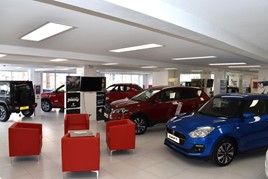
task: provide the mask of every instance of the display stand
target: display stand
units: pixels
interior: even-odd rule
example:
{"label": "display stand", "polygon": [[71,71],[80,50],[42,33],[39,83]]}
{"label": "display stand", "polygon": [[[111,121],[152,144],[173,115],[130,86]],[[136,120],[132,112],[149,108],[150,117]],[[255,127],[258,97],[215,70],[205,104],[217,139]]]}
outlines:
{"label": "display stand", "polygon": [[79,89],[80,91],[80,76],[67,76],[66,79],[66,86],[65,101],[64,105],[65,109],[65,114],[77,114],[81,113],[80,106],[81,95]]}

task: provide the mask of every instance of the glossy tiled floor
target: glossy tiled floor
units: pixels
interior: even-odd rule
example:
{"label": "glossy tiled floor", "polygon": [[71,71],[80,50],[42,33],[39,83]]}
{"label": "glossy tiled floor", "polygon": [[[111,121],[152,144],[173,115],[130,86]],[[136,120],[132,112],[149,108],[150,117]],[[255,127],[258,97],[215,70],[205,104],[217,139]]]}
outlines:
{"label": "glossy tiled floor", "polygon": [[[90,129],[101,132],[101,166],[99,178],[116,179],[157,179],[161,178],[176,179],[229,179],[262,179],[266,178],[264,172],[264,160],[265,150],[238,155],[230,166],[224,167],[217,167],[210,161],[205,161],[197,159],[189,158],[177,153],[163,145],[164,135],[164,125],[157,126],[148,130],[144,135],[136,136],[136,150],[132,151],[128,151],[114,152],[112,157],[110,157],[106,147],[105,138],[105,123],[101,121],[90,120]],[[0,123],[0,179],[46,179],[69,178],[96,178],[96,173],[91,172],[79,173],[61,173],[61,147],[60,140],[63,134],[63,113],[59,113],[57,109],[49,113],[42,113],[42,117],[23,118],[16,114],[12,116],[8,122]],[[12,166],[8,154],[8,127],[16,121],[23,121],[41,123],[43,124],[43,147],[39,162],[37,157],[16,157],[12,159]]]}

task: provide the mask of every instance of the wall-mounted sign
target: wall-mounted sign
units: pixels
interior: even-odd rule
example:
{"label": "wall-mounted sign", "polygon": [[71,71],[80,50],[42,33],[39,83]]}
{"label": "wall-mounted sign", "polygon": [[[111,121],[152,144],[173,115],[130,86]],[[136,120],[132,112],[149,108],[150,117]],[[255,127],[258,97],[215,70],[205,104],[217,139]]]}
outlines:
{"label": "wall-mounted sign", "polygon": [[36,99],[40,99],[41,91],[41,85],[34,85],[35,95]]}

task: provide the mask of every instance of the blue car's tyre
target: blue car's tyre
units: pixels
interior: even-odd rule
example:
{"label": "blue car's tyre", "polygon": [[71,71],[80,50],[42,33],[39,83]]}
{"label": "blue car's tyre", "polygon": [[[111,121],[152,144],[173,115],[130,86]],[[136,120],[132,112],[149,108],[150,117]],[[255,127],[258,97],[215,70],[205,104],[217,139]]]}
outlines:
{"label": "blue car's tyre", "polygon": [[222,139],[222,140],[218,142],[213,151],[213,155],[212,158],[215,164],[217,164],[219,166],[226,166],[230,164],[234,158],[236,152],[236,148],[232,140],[228,139]]}

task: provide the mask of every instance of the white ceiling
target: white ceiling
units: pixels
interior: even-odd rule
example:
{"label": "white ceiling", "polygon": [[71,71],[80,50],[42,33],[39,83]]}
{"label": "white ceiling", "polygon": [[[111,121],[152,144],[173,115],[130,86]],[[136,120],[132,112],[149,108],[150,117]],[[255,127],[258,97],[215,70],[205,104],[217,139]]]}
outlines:
{"label": "white ceiling", "polygon": [[[12,64],[37,68],[76,67],[84,65],[92,65],[100,69],[108,67],[101,64],[107,62],[115,62],[120,63],[115,67],[109,67],[128,70],[141,70],[140,66],[153,65],[159,66],[158,70],[169,67],[176,67],[184,70],[195,69],[211,69],[207,63],[238,62],[245,62],[249,65],[260,65],[264,68],[268,68],[268,0],[262,0],[254,1],[250,0],[186,0],[134,0],[113,0],[115,4],[120,2],[120,6],[102,0],[60,0],[56,1],[48,0],[33,1],[29,0],[0,0],[0,53],[8,55],[0,59],[0,64]],[[77,28],[44,40],[40,42],[35,42],[20,40],[22,36],[46,23],[51,22],[74,26]],[[164,45],[164,47],[123,53],[113,53],[108,50],[119,48],[145,44],[154,43]],[[216,55],[217,59],[205,59],[181,61],[173,61],[170,59],[178,57],[209,56]],[[71,60],[65,62],[49,62],[54,58],[66,58]],[[216,66],[211,70],[217,70]],[[5,69],[3,65],[0,69]]]}

